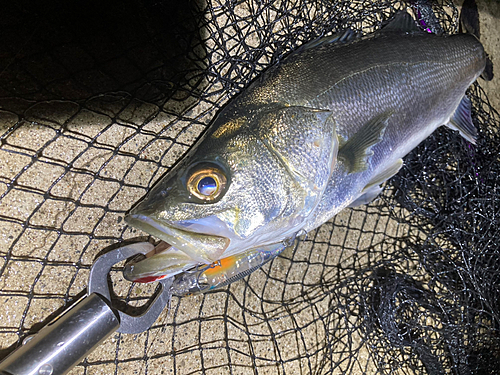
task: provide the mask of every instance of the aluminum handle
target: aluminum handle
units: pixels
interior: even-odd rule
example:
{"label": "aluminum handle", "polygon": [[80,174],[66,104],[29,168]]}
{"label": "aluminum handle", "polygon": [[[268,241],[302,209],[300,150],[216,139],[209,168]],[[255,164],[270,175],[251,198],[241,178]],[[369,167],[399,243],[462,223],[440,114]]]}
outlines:
{"label": "aluminum handle", "polygon": [[117,313],[108,304],[105,299],[96,293],[92,293],[67,310],[46,326],[30,339],[26,340],[25,344],[16,350],[0,363],[0,375],[64,375],[76,365],[108,337],[119,328],[120,322]]}

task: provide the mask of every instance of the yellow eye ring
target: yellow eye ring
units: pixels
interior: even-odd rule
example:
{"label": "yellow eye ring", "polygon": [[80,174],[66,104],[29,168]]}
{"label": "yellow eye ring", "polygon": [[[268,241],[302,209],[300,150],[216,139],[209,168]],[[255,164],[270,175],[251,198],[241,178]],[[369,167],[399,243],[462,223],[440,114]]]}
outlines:
{"label": "yellow eye ring", "polygon": [[192,173],[187,182],[188,191],[197,198],[204,201],[213,201],[220,197],[225,190],[227,184],[227,180],[224,174],[219,169],[212,167],[205,167]]}

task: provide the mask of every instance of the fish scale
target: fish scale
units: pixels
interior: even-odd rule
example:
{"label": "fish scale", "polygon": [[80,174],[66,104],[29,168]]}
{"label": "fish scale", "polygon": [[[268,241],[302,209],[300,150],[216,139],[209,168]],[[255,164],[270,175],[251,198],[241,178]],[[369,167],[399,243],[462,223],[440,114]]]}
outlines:
{"label": "fish scale", "polygon": [[[269,86],[260,85],[254,91],[252,85],[235,104],[259,101],[263,96],[260,92],[266,92],[265,101],[269,102],[281,100],[291,104],[330,110],[335,118],[339,135],[347,139],[358,132],[374,115],[389,110],[396,111],[389,120],[382,140],[374,146],[368,170],[350,177],[341,161],[332,174],[326,190],[312,220],[306,225],[305,230],[309,231],[322,224],[350,204],[373,177],[407,154],[439,126],[446,124],[456,109],[467,89],[483,71],[486,58],[483,48],[477,39],[469,34],[461,34],[444,37],[419,32],[410,34],[390,33],[360,39],[350,44],[329,44],[291,56],[292,61],[274,69],[268,73]],[[295,83],[289,78],[301,71],[302,78]],[[310,68],[310,55],[315,55],[314,69]],[[283,78],[278,84],[276,79],[280,74]]]}
{"label": "fish scale", "polygon": [[367,36],[349,43],[327,43],[299,53],[293,53],[280,65],[273,67],[265,73],[263,77],[255,82],[233,103],[237,107],[250,102],[253,106],[257,103],[266,104],[285,100],[288,104],[304,105],[325,92],[329,91],[336,83],[357,72],[376,66],[386,65],[390,63],[408,63],[431,62],[439,65],[448,64],[454,69],[461,68],[467,72],[468,61],[477,65],[476,70],[482,70],[485,56],[481,45],[474,36],[467,34],[460,34],[448,36],[438,36],[421,32],[400,33],[396,32],[386,32]]}

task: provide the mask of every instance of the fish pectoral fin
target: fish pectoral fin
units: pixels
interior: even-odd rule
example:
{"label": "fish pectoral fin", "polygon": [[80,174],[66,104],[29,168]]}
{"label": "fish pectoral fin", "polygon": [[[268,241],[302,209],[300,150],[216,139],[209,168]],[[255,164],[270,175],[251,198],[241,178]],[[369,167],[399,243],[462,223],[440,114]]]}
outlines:
{"label": "fish pectoral fin", "polygon": [[477,134],[477,130],[474,125],[472,121],[471,114],[471,103],[467,96],[464,95],[454,114],[450,119],[450,122],[446,126],[454,130],[459,131],[460,135],[471,143],[476,144]]}
{"label": "fish pectoral fin", "polygon": [[362,193],[366,192],[372,188],[372,187],[380,185],[399,172],[399,171],[403,165],[404,164],[402,159],[398,159],[396,162],[372,178],[362,191]]}
{"label": "fish pectoral fin", "polygon": [[339,147],[338,156],[345,164],[349,173],[361,172],[367,169],[367,163],[372,154],[371,147],[381,141],[388,123],[388,119],[392,116],[392,112],[387,112],[373,119],[361,128],[356,134],[352,136]]}

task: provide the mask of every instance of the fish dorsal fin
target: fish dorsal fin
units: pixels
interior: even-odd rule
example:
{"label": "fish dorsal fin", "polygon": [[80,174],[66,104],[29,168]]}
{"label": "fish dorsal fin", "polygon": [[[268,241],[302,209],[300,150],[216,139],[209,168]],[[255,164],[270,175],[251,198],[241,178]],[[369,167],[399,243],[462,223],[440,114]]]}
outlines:
{"label": "fish dorsal fin", "polygon": [[381,141],[388,123],[388,119],[392,116],[392,112],[386,112],[373,119],[362,127],[357,133],[352,136],[339,147],[338,157],[344,162],[349,173],[361,172],[367,169],[367,163],[369,158],[372,154],[371,147]]}
{"label": "fish dorsal fin", "polygon": [[472,121],[471,114],[471,102],[465,94],[455,112],[450,119],[450,122],[446,125],[450,128],[454,130],[458,130],[461,136],[470,142],[474,144],[476,143],[477,135],[477,130],[474,125]]}
{"label": "fish dorsal fin", "polygon": [[382,32],[423,32],[417,25],[415,21],[411,15],[404,11],[402,11],[397,13],[391,21],[380,30]]}
{"label": "fish dorsal fin", "polygon": [[350,29],[345,30],[345,31],[328,36],[315,39],[309,42],[304,44],[294,51],[294,54],[314,48],[322,45],[338,43],[348,43],[354,40],[359,38],[362,34],[357,33]]}
{"label": "fish dorsal fin", "polygon": [[259,137],[280,162],[296,182],[304,188],[310,198],[310,202],[315,205],[326,187],[336,161],[338,146],[335,123],[331,111],[299,106],[280,106],[269,111],[260,119],[258,129]]}

